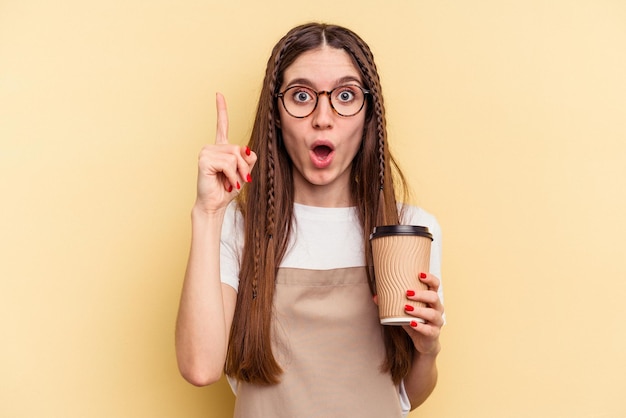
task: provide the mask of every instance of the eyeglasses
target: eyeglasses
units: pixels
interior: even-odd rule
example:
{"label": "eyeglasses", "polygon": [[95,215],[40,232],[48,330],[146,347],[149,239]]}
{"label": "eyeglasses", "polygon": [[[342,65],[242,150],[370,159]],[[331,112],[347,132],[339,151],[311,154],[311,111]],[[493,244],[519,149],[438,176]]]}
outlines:
{"label": "eyeglasses", "polygon": [[316,91],[308,87],[296,85],[288,88],[282,92],[278,93],[276,97],[280,98],[287,113],[293,117],[298,118],[305,118],[312,114],[316,109],[320,95],[325,95],[329,98],[331,107],[335,113],[341,116],[348,117],[358,114],[363,108],[365,101],[365,96],[371,92],[357,85],[343,85],[335,88],[329,91]]}

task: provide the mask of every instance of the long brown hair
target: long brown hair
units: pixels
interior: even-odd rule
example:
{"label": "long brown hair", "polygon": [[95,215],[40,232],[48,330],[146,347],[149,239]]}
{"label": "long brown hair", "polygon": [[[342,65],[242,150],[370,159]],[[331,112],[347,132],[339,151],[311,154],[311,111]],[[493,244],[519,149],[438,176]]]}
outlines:
{"label": "long brown hair", "polygon": [[[368,238],[374,226],[399,223],[398,206],[396,202],[396,189],[400,190],[403,201],[407,194],[406,182],[389,151],[384,107],[379,76],[370,47],[357,35],[344,27],[315,23],[310,23],[293,28],[275,46],[269,59],[249,145],[257,154],[258,158],[252,174],[254,181],[240,194],[238,203],[244,219],[245,241],[241,262],[240,279],[237,301],[229,343],[225,372],[239,380],[259,384],[273,384],[278,382],[282,371],[273,354],[271,346],[271,330],[272,308],[276,274],[285,252],[291,231],[293,211],[293,183],[291,163],[283,144],[278,124],[277,95],[285,71],[302,53],[325,45],[344,50],[350,55],[361,74],[364,87],[369,90],[362,144],[352,163],[350,191],[357,208],[364,238],[365,266],[371,266],[372,254]],[[394,382],[398,383],[408,373],[414,353],[410,339],[402,327],[383,327],[386,356],[382,369],[390,372]],[[370,288],[375,295],[373,271],[368,268]]]}

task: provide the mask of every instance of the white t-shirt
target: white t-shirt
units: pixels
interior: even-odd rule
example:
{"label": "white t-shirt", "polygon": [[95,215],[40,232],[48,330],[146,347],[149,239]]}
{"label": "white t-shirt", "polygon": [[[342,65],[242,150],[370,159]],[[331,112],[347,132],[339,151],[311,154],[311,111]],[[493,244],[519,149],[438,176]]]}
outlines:
{"label": "white t-shirt", "polygon": [[[329,208],[308,206],[295,203],[294,208],[295,228],[292,233],[287,251],[279,267],[291,267],[319,270],[364,266],[363,238],[355,207]],[[227,209],[222,229],[221,244],[221,281],[238,290],[240,262],[243,246],[243,220],[233,201]],[[427,226],[433,237],[430,262],[430,272],[441,280],[441,262],[442,250],[440,226],[434,216],[420,208],[406,205],[401,224]],[[443,303],[443,286],[439,285],[439,296]]]}
{"label": "white t-shirt", "polygon": [[[363,236],[355,207],[332,208],[314,207],[294,203],[294,225],[286,253],[280,265],[281,268],[294,268],[314,270],[328,270],[364,266],[364,257]],[[229,205],[226,212],[222,229],[220,261],[221,281],[237,290],[239,282],[240,261],[243,248],[243,219],[234,202]],[[411,225],[427,226],[433,237],[430,262],[430,272],[441,279],[441,229],[435,217],[422,209],[414,206],[405,206],[401,223]],[[402,382],[399,388],[399,397],[404,417],[410,410],[410,403]],[[443,303],[443,287],[439,286],[439,296]],[[235,392],[236,382],[229,378],[232,387]]]}

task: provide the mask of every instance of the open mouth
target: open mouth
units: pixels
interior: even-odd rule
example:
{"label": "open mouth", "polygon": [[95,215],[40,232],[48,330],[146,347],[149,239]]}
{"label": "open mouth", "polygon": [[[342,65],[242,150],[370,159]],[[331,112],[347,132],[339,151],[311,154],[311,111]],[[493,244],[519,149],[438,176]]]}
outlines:
{"label": "open mouth", "polygon": [[333,150],[328,146],[326,145],[318,145],[313,148],[313,152],[318,159],[322,160],[326,160]]}

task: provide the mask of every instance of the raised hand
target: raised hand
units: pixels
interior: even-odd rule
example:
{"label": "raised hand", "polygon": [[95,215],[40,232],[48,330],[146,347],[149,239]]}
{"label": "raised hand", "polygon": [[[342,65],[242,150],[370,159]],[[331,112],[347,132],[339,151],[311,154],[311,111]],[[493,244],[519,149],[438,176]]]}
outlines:
{"label": "raised hand", "polygon": [[226,102],[222,94],[216,93],[217,123],[215,144],[203,146],[199,156],[196,206],[207,213],[214,213],[224,209],[244,184],[252,181],[251,173],[258,156],[247,147],[228,143],[228,127],[229,123]]}

